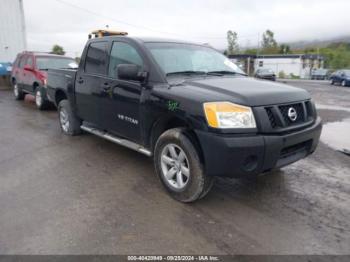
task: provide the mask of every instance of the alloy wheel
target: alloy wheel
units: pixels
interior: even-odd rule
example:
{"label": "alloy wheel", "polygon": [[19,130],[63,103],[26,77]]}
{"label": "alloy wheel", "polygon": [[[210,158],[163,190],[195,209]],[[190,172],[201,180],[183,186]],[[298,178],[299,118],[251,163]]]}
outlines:
{"label": "alloy wheel", "polygon": [[189,181],[190,177],[190,168],[188,159],[183,149],[178,146],[174,144],[167,144],[163,149],[161,155],[161,165],[162,175],[167,184],[171,187],[176,190],[181,190],[186,187]]}
{"label": "alloy wheel", "polygon": [[61,108],[59,115],[61,127],[62,127],[63,131],[67,133],[69,129],[69,120],[67,111],[63,108]]}
{"label": "alloy wheel", "polygon": [[18,85],[16,83],[14,86],[14,93],[15,97],[18,97],[19,95]]}
{"label": "alloy wheel", "polygon": [[35,100],[37,107],[41,107],[42,103],[42,96],[40,90],[38,90],[36,91]]}

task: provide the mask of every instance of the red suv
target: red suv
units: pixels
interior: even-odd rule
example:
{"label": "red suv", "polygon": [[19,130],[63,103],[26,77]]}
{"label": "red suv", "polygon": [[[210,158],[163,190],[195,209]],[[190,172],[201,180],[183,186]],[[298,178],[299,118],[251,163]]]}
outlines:
{"label": "red suv", "polygon": [[49,103],[46,92],[47,70],[50,69],[77,68],[77,65],[74,59],[69,57],[45,53],[31,52],[26,51],[17,55],[17,57],[13,65],[11,79],[13,86],[16,100],[23,100],[26,93],[27,94],[35,95],[35,101],[39,111],[48,108]]}

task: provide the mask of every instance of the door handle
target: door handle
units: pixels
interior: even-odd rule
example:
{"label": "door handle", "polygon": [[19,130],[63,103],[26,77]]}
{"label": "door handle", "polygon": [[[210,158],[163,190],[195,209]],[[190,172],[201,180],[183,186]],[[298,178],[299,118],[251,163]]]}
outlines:
{"label": "door handle", "polygon": [[83,84],[84,82],[83,78],[79,78],[78,81],[79,84]]}

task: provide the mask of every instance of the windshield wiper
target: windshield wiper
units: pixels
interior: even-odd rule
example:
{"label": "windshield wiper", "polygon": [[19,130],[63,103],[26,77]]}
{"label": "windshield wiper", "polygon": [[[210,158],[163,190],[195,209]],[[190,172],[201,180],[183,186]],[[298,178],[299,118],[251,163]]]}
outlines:
{"label": "windshield wiper", "polygon": [[213,75],[217,76],[230,75],[235,75],[237,74],[246,76],[245,75],[247,74],[238,73],[238,72],[222,70],[223,71],[208,71],[210,72],[202,71],[196,71],[186,70],[188,71],[183,71],[173,72],[167,73],[166,76],[175,75]]}
{"label": "windshield wiper", "polygon": [[237,75],[237,74],[241,75],[245,75],[246,74],[242,74],[237,72],[231,71],[222,70],[220,71],[211,71],[206,74],[211,75],[219,75],[217,74],[222,75]]}
{"label": "windshield wiper", "polygon": [[175,75],[179,75],[183,74],[185,75],[196,74],[205,75],[208,73],[204,71],[195,71],[187,70],[189,71],[185,71],[171,72],[166,74],[166,76]]}

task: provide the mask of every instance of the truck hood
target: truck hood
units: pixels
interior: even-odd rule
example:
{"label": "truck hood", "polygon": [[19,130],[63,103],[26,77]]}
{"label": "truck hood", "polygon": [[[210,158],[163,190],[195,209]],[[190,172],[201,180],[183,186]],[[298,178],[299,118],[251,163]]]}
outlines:
{"label": "truck hood", "polygon": [[302,89],[289,86],[284,84],[255,79],[247,77],[222,77],[218,78],[188,79],[181,84],[184,92],[187,97],[194,97],[202,102],[217,101],[229,101],[243,105],[252,106],[259,106],[277,104],[290,103],[310,99],[310,94],[306,91]]}

